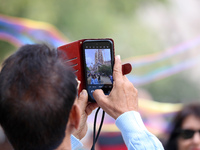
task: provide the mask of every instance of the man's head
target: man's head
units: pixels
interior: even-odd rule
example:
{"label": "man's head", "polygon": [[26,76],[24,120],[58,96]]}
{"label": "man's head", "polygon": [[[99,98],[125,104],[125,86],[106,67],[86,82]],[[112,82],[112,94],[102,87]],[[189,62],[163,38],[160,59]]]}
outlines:
{"label": "man's head", "polygon": [[8,58],[3,64],[0,76],[0,122],[9,140],[16,150],[19,149],[39,150],[54,149],[61,143],[65,135],[65,131],[71,109],[77,94],[77,82],[72,71],[64,62],[60,54],[55,50],[50,49],[48,46],[41,44],[37,44],[33,45],[27,45],[23,46],[15,53]]}

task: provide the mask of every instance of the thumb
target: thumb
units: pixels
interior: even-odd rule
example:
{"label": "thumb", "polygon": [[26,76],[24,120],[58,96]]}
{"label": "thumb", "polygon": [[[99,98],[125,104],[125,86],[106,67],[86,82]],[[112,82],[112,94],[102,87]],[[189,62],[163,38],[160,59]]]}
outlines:
{"label": "thumb", "polygon": [[93,92],[93,96],[96,101],[99,105],[101,108],[101,105],[106,98],[106,96],[103,91],[104,90],[98,89]]}
{"label": "thumb", "polygon": [[88,99],[88,95],[86,90],[84,88],[79,95],[78,101],[82,103],[87,103]]}

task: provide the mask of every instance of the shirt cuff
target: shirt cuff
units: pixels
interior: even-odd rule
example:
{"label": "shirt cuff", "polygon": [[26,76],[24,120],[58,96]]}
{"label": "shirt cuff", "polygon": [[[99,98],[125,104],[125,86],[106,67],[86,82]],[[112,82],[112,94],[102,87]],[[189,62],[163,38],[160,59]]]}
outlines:
{"label": "shirt cuff", "polygon": [[81,148],[82,146],[83,148],[83,145],[80,141],[80,140],[75,137],[76,136],[71,135],[71,144],[72,150],[76,150]]}
{"label": "shirt cuff", "polygon": [[121,132],[127,132],[132,131],[130,132],[136,131],[147,130],[145,126],[139,113],[135,111],[128,111],[130,112],[126,112],[121,115],[117,118],[115,123],[118,128],[119,128]]}

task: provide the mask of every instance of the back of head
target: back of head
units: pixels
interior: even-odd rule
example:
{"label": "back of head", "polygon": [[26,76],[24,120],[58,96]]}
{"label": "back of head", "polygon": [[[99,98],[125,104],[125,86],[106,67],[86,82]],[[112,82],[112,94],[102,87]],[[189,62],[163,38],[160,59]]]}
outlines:
{"label": "back of head", "polygon": [[177,139],[179,135],[178,130],[182,128],[181,127],[184,121],[188,116],[192,115],[200,119],[200,104],[198,101],[197,103],[193,103],[185,105],[180,112],[177,113],[177,114],[172,122],[172,128],[171,133],[169,139],[166,144],[165,149],[168,150],[178,150]]}
{"label": "back of head", "polygon": [[62,141],[65,135],[65,131],[70,111],[76,96],[76,89],[77,83],[75,79],[75,75],[73,73],[65,63],[56,50],[51,50],[48,46],[41,44],[37,44],[33,45],[26,45],[21,47],[17,52],[12,55],[4,62],[0,75],[0,122],[7,136],[15,150],[23,150],[27,149],[32,150],[46,150],[55,149]]}

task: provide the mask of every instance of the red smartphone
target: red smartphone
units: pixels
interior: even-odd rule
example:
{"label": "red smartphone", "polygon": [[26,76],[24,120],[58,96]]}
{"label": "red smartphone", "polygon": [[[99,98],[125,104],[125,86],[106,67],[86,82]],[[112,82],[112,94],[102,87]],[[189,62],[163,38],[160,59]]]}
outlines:
{"label": "red smartphone", "polygon": [[[81,82],[79,89],[78,94],[83,90],[81,89],[87,89],[90,101],[95,102],[93,98],[92,93],[95,89],[101,89],[103,90],[105,94],[109,94],[112,88],[112,76],[114,61],[114,41],[111,39],[80,39],[82,40],[75,41],[61,46],[56,49],[64,52],[64,58],[68,64],[72,67],[77,77]],[[132,69],[132,68],[131,64],[127,63],[122,65],[122,72],[124,75],[130,73]],[[94,82],[91,82],[93,74],[95,74],[98,81]],[[95,54],[96,52],[96,56],[95,58]],[[93,78],[95,78],[94,75]]]}
{"label": "red smartphone", "polygon": [[88,97],[89,101],[94,102],[96,102],[95,101],[92,94],[97,89],[102,89],[106,95],[110,95],[109,94],[113,87],[113,75],[114,55],[114,44],[112,40],[108,39],[97,39],[93,40],[87,40],[83,41],[82,46],[82,53],[84,69],[85,83],[85,87],[88,93]]}

